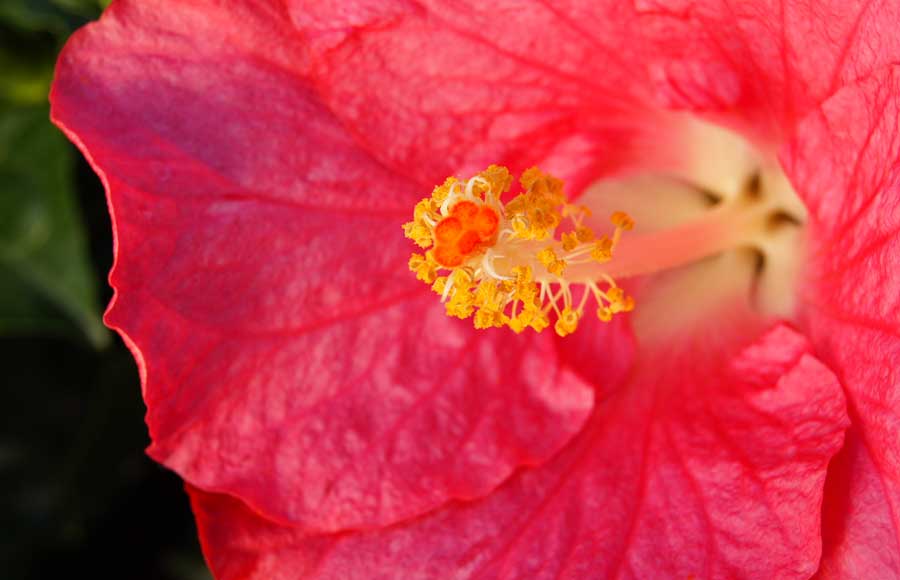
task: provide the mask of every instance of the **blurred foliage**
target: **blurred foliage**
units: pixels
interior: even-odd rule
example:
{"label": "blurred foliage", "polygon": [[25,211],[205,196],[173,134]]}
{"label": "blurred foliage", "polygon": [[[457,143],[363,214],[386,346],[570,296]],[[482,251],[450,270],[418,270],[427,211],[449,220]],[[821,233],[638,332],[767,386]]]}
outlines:
{"label": "blurred foliage", "polygon": [[92,345],[99,348],[109,344],[110,334],[103,326],[98,313],[97,283],[90,269],[84,227],[76,208],[72,182],[73,156],[70,146],[60,132],[48,123],[49,111],[45,105],[35,106],[0,106],[0,335],[50,332],[64,334],[71,321],[79,327]]}
{"label": "blurred foliage", "polygon": [[64,136],[50,123],[47,96],[58,51],[74,29],[99,16],[105,0],[0,0],[0,363],[3,373],[0,407],[0,575],[4,578],[51,578],[81,575],[91,578],[186,580],[209,578],[201,559],[189,507],[179,479],[147,458],[142,449],[148,444],[136,367],[128,349],[102,325],[100,305],[111,298],[105,277],[112,260],[112,243],[104,193],[98,179]]}
{"label": "blurred foliage", "polygon": [[86,0],[58,0],[54,2],[27,2],[23,0],[4,0],[0,5],[0,20],[4,29],[0,46],[0,224],[0,335],[51,332],[64,335],[75,325],[96,348],[107,346],[110,338],[98,315],[97,284],[91,272],[86,249],[86,235],[75,204],[72,184],[73,164],[72,148],[58,130],[48,123],[49,109],[46,101],[56,53],[69,28],[86,17],[95,16],[99,7],[94,2],[89,9]]}
{"label": "blurred foliage", "polygon": [[142,418],[143,410],[134,362],[125,348],[112,348],[102,353],[69,340],[40,338],[15,339],[0,339],[6,386],[0,416],[0,578],[45,579],[80,576],[92,579],[189,580],[207,578],[199,551],[189,506],[178,477],[153,463],[142,451],[148,441]]}
{"label": "blurred foliage", "polygon": [[11,28],[27,31],[48,31],[64,38],[74,29],[88,20],[96,18],[99,14],[100,9],[105,8],[110,2],[106,0],[4,0],[0,5],[0,20]]}

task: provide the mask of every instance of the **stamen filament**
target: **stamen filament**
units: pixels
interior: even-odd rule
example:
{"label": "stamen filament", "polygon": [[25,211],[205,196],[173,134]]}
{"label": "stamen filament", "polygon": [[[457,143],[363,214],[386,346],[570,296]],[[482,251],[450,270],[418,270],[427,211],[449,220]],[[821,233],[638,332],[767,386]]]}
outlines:
{"label": "stamen filament", "polygon": [[611,283],[613,279],[622,279],[659,272],[695,262],[739,245],[750,237],[755,230],[755,226],[763,216],[763,211],[753,212],[739,205],[731,204],[710,211],[697,220],[674,228],[641,235],[630,236],[616,245],[615,259],[603,264],[587,261],[570,261],[565,277],[572,283],[588,283],[606,274],[606,280]]}

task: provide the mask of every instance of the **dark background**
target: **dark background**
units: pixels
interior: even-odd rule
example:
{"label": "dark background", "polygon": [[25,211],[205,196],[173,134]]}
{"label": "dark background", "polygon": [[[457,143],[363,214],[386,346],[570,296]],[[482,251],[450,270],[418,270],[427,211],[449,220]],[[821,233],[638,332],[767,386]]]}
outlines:
{"label": "dark background", "polygon": [[163,580],[207,580],[189,505],[178,476],[153,463],[144,453],[148,441],[136,364],[120,339],[101,324],[101,312],[112,296],[105,278],[112,261],[111,227],[101,184],[75,148],[50,124],[47,97],[57,53],[73,30],[98,17],[107,0],[0,0],[0,385],[0,577],[29,579],[73,577]]}

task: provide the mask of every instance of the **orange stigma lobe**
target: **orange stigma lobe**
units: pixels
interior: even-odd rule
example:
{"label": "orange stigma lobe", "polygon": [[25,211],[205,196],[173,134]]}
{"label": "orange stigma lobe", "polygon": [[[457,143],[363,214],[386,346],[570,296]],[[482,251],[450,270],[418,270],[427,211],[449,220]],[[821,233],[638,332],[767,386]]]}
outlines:
{"label": "orange stigma lobe", "polygon": [[449,211],[449,215],[438,222],[434,229],[434,259],[441,267],[457,267],[468,257],[482,248],[492,243],[498,230],[499,217],[496,211],[489,206],[466,200],[455,202]]}

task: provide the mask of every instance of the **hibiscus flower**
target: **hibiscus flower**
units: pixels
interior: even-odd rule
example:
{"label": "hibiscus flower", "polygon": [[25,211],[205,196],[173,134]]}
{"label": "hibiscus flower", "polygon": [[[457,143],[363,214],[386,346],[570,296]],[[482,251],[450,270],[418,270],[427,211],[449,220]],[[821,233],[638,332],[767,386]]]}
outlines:
{"label": "hibiscus flower", "polygon": [[[900,576],[899,287],[894,267],[900,258],[900,87],[899,3],[834,0],[812,3],[707,0],[562,2],[206,2],[120,1],[70,40],[59,61],[51,98],[55,123],[80,147],[106,185],[115,234],[114,297],[105,319],[127,342],[139,364],[154,457],[186,479],[206,556],[217,578],[884,578]],[[445,290],[450,275],[509,239],[446,206],[405,232],[428,246],[452,245],[435,272],[422,274],[448,302],[412,275],[429,257],[402,235],[417,203],[450,176],[473,205],[507,204],[487,212],[513,232],[534,222],[499,221],[527,207],[480,171],[506,166],[528,195],[540,174],[569,230],[553,220],[545,234],[552,252],[529,262],[545,323],[506,324],[499,308],[471,324]],[[599,281],[596,307],[558,290]],[[610,257],[579,263],[604,233]],[[429,229],[448,216],[461,220],[445,238]],[[512,283],[501,258],[479,273],[499,272],[496,284]],[[462,248],[462,230],[481,236]]]}

